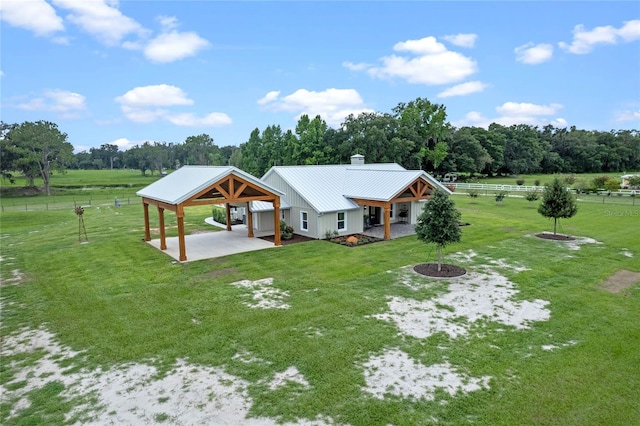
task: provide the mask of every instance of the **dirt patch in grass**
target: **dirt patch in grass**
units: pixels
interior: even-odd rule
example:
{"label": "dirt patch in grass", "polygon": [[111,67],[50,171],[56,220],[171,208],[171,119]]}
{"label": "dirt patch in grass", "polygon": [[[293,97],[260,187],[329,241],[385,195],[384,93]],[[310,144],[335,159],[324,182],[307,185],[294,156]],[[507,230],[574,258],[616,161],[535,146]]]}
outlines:
{"label": "dirt patch in grass", "polygon": [[463,268],[455,265],[447,264],[441,264],[441,268],[439,272],[438,265],[434,263],[425,263],[414,266],[414,271],[419,274],[431,277],[448,278],[461,276],[466,274],[466,270]]}
{"label": "dirt patch in grass", "polygon": [[213,279],[238,272],[239,271],[235,268],[231,267],[226,267],[228,268],[223,268],[216,270],[211,271],[203,276],[207,277],[205,278]]}
{"label": "dirt patch in grass", "polygon": [[607,279],[599,288],[612,293],[618,294],[629,288],[636,283],[640,282],[640,272],[635,272],[627,270],[620,270],[614,274]]}

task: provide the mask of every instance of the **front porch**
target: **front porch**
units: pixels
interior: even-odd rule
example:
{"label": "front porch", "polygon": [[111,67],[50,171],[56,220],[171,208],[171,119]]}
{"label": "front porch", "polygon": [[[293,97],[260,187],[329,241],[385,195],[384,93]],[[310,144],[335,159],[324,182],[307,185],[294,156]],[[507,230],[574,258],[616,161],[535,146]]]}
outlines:
{"label": "front porch", "polygon": [[[389,239],[393,239],[410,235],[415,235],[415,231],[414,227],[415,225],[407,223],[391,223],[389,233]],[[374,237],[381,238],[385,238],[385,226],[374,226],[363,231],[362,234]]]}

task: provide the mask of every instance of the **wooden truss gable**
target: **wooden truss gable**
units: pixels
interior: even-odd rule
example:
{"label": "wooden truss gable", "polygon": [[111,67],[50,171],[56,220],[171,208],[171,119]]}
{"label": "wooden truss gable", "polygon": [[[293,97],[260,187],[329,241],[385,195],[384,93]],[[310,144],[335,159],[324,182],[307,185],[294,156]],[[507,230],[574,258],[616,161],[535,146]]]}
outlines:
{"label": "wooden truss gable", "polygon": [[391,202],[416,201],[426,199],[430,197],[433,186],[427,182],[427,181],[420,177],[407,187],[400,192]]}
{"label": "wooden truss gable", "polygon": [[176,213],[178,229],[179,251],[179,261],[186,261],[186,245],[184,227],[184,207],[215,204],[225,204],[226,209],[227,231],[232,231],[231,224],[230,203],[247,203],[247,229],[249,238],[253,237],[253,216],[248,203],[252,201],[261,201],[272,202],[274,207],[274,244],[277,246],[281,245],[279,229],[279,220],[280,196],[241,177],[231,173],[180,203],[172,204],[146,197],[142,199],[144,211],[145,229],[145,240],[150,242],[151,238],[149,220],[149,205],[157,206],[159,217],[160,239],[160,250],[166,250],[166,234],[164,216],[164,211],[168,210]]}
{"label": "wooden truss gable", "polygon": [[186,206],[223,203],[230,203],[254,201],[272,201],[280,197],[275,194],[236,175],[230,174],[203,190],[193,196],[181,204]]}
{"label": "wooden truss gable", "polygon": [[359,198],[352,198],[353,201],[362,206],[366,205],[380,207],[384,209],[384,238],[388,240],[390,237],[390,226],[391,204],[401,202],[416,201],[429,199],[434,186],[428,182],[424,178],[419,177],[401,191],[393,198],[388,201],[374,200]]}

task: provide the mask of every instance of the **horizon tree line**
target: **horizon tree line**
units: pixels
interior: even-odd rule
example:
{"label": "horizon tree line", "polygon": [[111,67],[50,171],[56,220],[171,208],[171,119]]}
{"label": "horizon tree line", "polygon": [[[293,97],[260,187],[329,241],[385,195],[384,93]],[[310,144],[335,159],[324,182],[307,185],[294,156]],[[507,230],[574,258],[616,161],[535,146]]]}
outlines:
{"label": "horizon tree line", "polygon": [[209,134],[189,136],[182,143],[150,141],[123,151],[113,144],[106,144],[75,154],[66,134],[59,131],[55,123],[41,121],[18,124],[0,123],[0,170],[4,176],[21,172],[32,186],[35,177],[49,176],[51,172],[69,169],[113,169],[130,168],[153,174],[187,165],[232,165],[258,177],[276,165],[347,164],[353,154],[363,154],[368,163],[395,162],[408,169],[421,169],[436,175],[454,172],[472,175],[511,175],[541,173],[601,173],[640,170],[640,132],[636,129],[603,131],[578,129],[574,126],[565,129],[547,125],[541,128],[526,124],[506,126],[494,122],[486,128],[469,126],[456,128],[447,121],[446,106],[421,98],[405,103],[400,103],[389,113],[363,113],[346,117],[340,127],[333,129],[319,116],[301,115],[294,130],[284,130],[276,123],[262,130],[255,128],[244,143],[219,147]]}

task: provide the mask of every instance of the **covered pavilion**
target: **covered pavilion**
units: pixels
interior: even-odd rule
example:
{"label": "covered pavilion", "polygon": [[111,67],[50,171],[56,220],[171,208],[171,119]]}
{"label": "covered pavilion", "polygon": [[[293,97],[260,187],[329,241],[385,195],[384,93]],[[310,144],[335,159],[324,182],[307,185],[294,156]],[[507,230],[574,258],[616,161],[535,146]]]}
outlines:
{"label": "covered pavilion", "polygon": [[[144,214],[145,241],[151,241],[151,236],[149,218],[149,206],[153,204],[157,209],[159,218],[160,250],[167,250],[164,214],[165,210],[171,211],[176,214],[177,221],[179,248],[179,261],[187,261],[184,222],[185,207],[215,204],[225,204],[226,213],[227,231],[231,231],[231,205],[246,204],[247,218],[247,238],[253,238],[253,214],[250,208],[250,201],[260,201],[272,203],[274,211],[274,229],[279,231],[280,205],[280,197],[283,193],[249,174],[232,166],[184,166],[135,193],[142,198]],[[280,232],[275,232],[274,239],[274,245],[281,245]]]}

